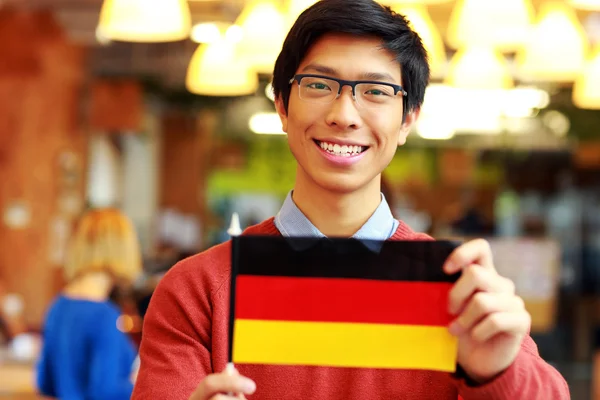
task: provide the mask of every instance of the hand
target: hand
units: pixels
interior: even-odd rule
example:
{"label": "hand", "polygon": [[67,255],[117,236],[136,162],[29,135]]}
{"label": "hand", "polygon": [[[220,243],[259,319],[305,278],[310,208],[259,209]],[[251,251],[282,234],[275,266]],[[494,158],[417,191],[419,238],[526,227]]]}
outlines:
{"label": "hand", "polygon": [[135,384],[139,373],[140,361],[140,359],[138,355],[135,359],[131,369],[130,377],[130,381],[134,384]]}
{"label": "hand", "polygon": [[470,378],[479,383],[484,383],[492,379],[510,366],[516,358],[523,339],[530,329],[531,317],[525,309],[523,300],[515,294],[515,286],[512,281],[499,275],[495,269],[489,244],[485,240],[479,239],[468,242],[458,248],[448,257],[443,270],[450,275],[462,271],[461,276],[451,290],[449,297],[449,312],[456,316],[449,328],[450,332],[458,337],[458,363]]}
{"label": "hand", "polygon": [[256,384],[248,378],[241,376],[235,368],[231,366],[221,373],[211,374],[202,380],[189,400],[223,400],[246,399],[244,395],[251,395],[256,389]]}

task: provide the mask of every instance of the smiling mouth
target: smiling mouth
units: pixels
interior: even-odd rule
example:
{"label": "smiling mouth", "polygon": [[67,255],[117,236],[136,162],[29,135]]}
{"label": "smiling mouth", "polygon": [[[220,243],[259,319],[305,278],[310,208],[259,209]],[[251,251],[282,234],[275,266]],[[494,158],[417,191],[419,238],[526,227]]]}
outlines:
{"label": "smiling mouth", "polygon": [[329,153],[334,155],[346,157],[355,156],[360,154],[366,151],[370,147],[366,146],[344,145],[335,144],[323,141],[319,141],[315,139],[314,142],[323,150]]}

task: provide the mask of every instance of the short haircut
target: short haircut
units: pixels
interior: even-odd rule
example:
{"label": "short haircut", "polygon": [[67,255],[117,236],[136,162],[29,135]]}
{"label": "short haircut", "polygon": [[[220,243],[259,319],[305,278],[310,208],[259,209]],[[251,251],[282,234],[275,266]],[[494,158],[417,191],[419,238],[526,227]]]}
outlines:
{"label": "short haircut", "polygon": [[70,281],[89,273],[96,272],[106,272],[116,279],[132,281],[138,277],[142,269],[140,248],[136,232],[129,218],[116,209],[98,209],[89,211],[82,216],[78,223],[70,244],[65,267],[66,278]]}
{"label": "short haircut", "polygon": [[372,0],[320,0],[301,14],[289,31],[275,65],[273,76],[273,89],[275,96],[281,97],[287,112],[291,88],[289,81],[296,73],[305,56],[316,41],[326,34],[347,34],[359,37],[376,37],[382,40],[384,48],[393,54],[400,65],[403,89],[408,93],[403,102],[404,115],[420,107],[423,102],[426,88],[430,78],[430,72],[427,53],[418,34],[412,30],[407,19],[403,16]]}

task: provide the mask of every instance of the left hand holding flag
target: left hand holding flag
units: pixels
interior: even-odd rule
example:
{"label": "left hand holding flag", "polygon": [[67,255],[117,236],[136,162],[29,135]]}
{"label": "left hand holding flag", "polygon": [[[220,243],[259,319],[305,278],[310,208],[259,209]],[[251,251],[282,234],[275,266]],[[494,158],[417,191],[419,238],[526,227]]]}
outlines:
{"label": "left hand holding flag", "polygon": [[449,293],[449,312],[456,317],[449,327],[451,333],[459,338],[457,362],[469,377],[479,383],[484,383],[492,379],[509,367],[517,357],[522,341],[530,329],[531,318],[524,306],[523,300],[515,294],[515,286],[512,281],[499,275],[495,269],[489,244],[484,239],[477,239],[466,243],[456,249],[448,258],[444,266],[444,271],[449,274],[462,271],[461,276]]}

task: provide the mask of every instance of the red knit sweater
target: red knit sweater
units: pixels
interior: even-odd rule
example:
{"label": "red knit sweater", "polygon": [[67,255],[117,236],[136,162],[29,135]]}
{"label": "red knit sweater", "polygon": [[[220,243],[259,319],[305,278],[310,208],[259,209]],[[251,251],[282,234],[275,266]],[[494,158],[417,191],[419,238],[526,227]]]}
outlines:
{"label": "red knit sweater", "polygon": [[[207,374],[224,369],[227,362],[230,264],[230,241],[180,262],[169,271],[161,281],[152,298],[145,320],[140,352],[141,366],[132,399],[147,400],[188,399],[198,384]],[[528,335],[513,365],[491,383],[477,387],[471,387],[465,381],[447,373],[433,371],[283,366],[239,365],[238,369],[257,383],[257,390],[250,400],[321,400],[430,399],[440,400],[449,399],[456,400],[459,395],[465,400],[522,399],[560,400],[569,398],[568,387],[559,373],[539,357],[535,343]],[[280,235],[272,218],[246,230],[244,234],[261,234]],[[421,240],[429,237],[414,232],[402,223],[390,240]]]}

